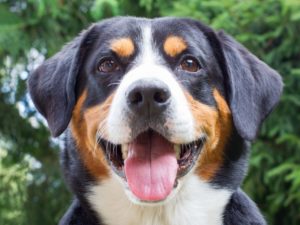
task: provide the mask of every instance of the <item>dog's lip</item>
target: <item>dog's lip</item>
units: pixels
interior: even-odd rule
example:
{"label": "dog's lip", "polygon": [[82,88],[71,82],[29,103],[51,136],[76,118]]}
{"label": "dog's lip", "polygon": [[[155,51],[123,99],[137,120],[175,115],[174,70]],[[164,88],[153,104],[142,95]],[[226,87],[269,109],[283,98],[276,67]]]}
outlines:
{"label": "dog's lip", "polygon": [[[178,144],[173,143],[175,152],[177,147],[177,152],[178,155],[177,160],[178,166],[179,164],[176,180],[186,175],[195,165],[200,154],[206,139],[206,135],[202,135],[201,137],[195,140],[188,143]],[[126,155],[124,155],[124,148],[128,147],[129,143],[119,144],[114,144],[104,139],[100,138],[98,142],[105,154],[106,159],[112,169],[115,173],[127,182],[124,170],[124,162]],[[179,146],[180,152],[178,152],[178,148]]]}

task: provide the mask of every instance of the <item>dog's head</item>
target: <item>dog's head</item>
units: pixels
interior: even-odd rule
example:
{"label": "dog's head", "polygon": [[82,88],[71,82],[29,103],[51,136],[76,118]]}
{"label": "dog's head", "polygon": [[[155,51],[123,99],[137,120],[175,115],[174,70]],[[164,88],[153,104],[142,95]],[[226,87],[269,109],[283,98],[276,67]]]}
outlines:
{"label": "dog's head", "polygon": [[216,32],[196,21],[188,19],[168,18],[150,20],[126,17],[110,19],[93,25],[82,33],[53,57],[45,61],[29,78],[29,90],[37,109],[47,119],[49,127],[53,136],[59,136],[69,125],[72,136],[75,141],[84,166],[95,179],[103,179],[116,174],[126,188],[129,195],[139,201],[160,201],[169,198],[183,182],[187,174],[193,173],[208,182],[212,180],[223,165],[226,154],[225,150],[234,131],[243,140],[251,141],[255,138],[262,122],[278,102],[282,88],[281,78],[277,73],[239,44],[234,39],[222,32]]}

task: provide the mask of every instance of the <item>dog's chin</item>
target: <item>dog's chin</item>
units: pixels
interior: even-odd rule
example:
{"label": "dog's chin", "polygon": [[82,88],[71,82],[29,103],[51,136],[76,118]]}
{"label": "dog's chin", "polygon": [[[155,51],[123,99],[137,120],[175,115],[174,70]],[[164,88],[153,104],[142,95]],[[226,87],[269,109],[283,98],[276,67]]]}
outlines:
{"label": "dog's chin", "polygon": [[156,131],[150,129],[138,135],[131,142],[116,145],[107,140],[101,139],[99,141],[101,148],[104,152],[108,163],[114,174],[120,181],[128,197],[133,203],[143,205],[157,205],[165,203],[174,197],[180,188],[185,178],[193,169],[197,162],[205,141],[205,136],[203,135],[189,143],[175,144],[171,142]]}

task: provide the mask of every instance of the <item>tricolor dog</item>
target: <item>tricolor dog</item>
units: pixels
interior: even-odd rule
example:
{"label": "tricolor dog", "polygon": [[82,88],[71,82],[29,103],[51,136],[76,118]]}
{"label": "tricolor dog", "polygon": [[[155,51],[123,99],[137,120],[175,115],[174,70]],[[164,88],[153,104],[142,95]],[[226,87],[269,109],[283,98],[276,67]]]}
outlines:
{"label": "tricolor dog", "polygon": [[66,145],[61,155],[61,162],[66,181],[74,195],[74,201],[61,220],[60,225],[82,224],[89,225],[258,225],[266,224],[263,217],[255,205],[239,187],[246,173],[249,153],[249,143],[254,140],[263,121],[279,101],[282,89],[282,82],[279,74],[257,58],[231,37],[223,32],[217,32],[195,20],[179,18],[167,18],[149,19],[129,17],[117,17],[93,24],[54,56],[46,61],[31,74],[28,82],[30,94],[37,109],[47,120],[52,135],[56,137],[64,132]]}

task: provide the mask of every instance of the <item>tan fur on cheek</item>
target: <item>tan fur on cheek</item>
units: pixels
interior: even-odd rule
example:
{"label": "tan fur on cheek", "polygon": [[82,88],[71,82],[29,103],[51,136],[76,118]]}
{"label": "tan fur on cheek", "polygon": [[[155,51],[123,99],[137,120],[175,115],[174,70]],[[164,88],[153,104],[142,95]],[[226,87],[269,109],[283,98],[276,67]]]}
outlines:
{"label": "tan fur on cheek", "polygon": [[195,121],[196,125],[196,132],[200,135],[204,131],[207,135],[207,139],[205,144],[201,152],[196,172],[201,178],[208,181],[212,179],[215,175],[218,170],[222,165],[224,157],[224,150],[232,131],[232,119],[231,112],[225,100],[220,94],[217,89],[214,89],[213,94],[217,104],[217,109],[215,109],[197,101],[190,96],[188,98]]}
{"label": "tan fur on cheek", "polygon": [[195,123],[196,136],[202,136],[200,135],[204,133],[209,136],[215,132],[214,130],[214,126],[217,115],[217,113],[215,109],[196,100],[188,93],[184,93],[189,103],[190,109],[192,113]]}
{"label": "tan fur on cheek", "polygon": [[118,56],[123,57],[128,57],[132,55],[133,55],[135,48],[132,39],[128,38],[121,38],[119,39],[113,40],[110,47],[112,51],[114,51]]}
{"label": "tan fur on cheek", "polygon": [[106,161],[103,151],[98,144],[96,138],[98,129],[103,138],[106,136],[105,132],[106,120],[113,97],[112,95],[103,103],[90,108],[83,112],[82,108],[87,96],[86,90],[79,98],[73,112],[71,123],[71,131],[76,142],[79,153],[82,159],[84,164],[92,176],[98,179],[108,178],[109,174],[109,168]]}
{"label": "tan fur on cheek", "polygon": [[187,46],[183,38],[176,36],[168,36],[164,43],[164,50],[166,54],[172,57],[174,57],[179,54],[183,52],[187,47]]}

